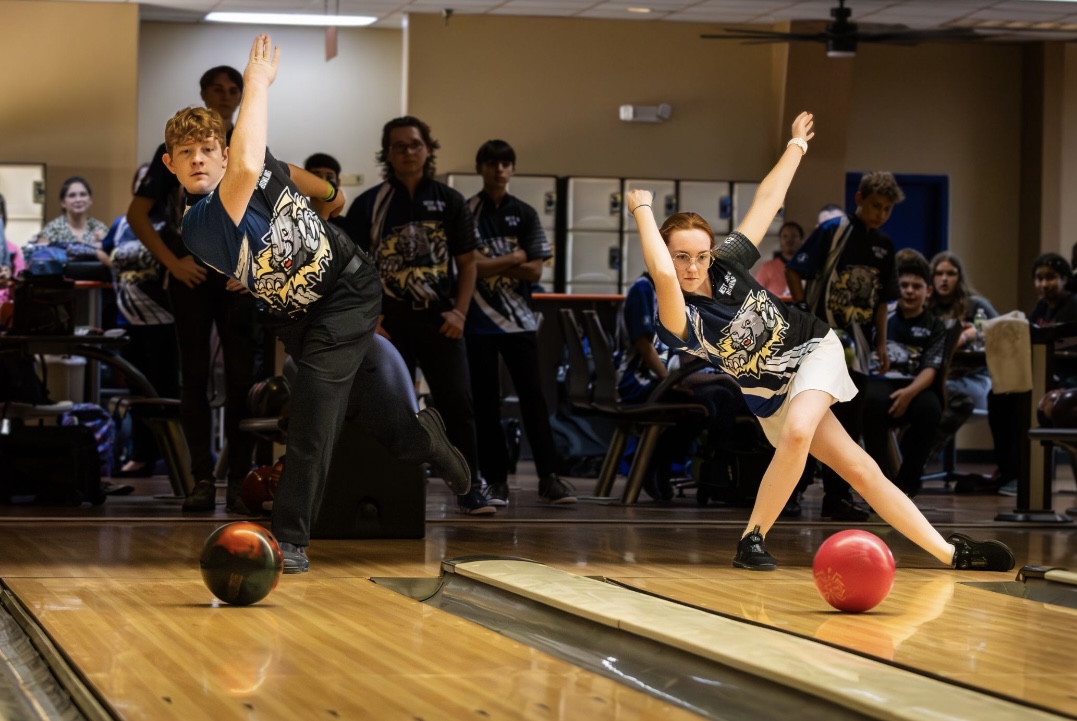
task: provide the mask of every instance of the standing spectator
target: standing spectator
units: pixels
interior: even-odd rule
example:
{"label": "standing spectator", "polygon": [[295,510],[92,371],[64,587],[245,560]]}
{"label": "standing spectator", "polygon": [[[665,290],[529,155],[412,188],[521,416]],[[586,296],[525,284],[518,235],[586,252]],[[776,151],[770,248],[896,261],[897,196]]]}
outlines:
{"label": "standing spectator", "polygon": [[516,157],[513,148],[503,140],[489,140],[480,147],[476,156],[476,169],[483,177],[483,190],[468,200],[468,207],[475,220],[480,240],[476,265],[478,280],[465,327],[478,445],[479,468],[488,484],[487,501],[492,506],[508,506],[508,450],[501,427],[499,358],[503,361],[512,379],[539,480],[539,498],[555,504],[576,503],[572,490],[556,473],[556,453],[539,372],[537,332],[540,319],[531,306],[531,284],[540,280],[543,261],[553,254],[534,208],[508,193],[508,185],[514,173]]}
{"label": "standing spectator", "polygon": [[[130,341],[122,350],[124,357],[144,374],[161,398],[175,398],[179,393],[179,365],[173,314],[167,292],[163,286],[162,269],[159,263],[133,232],[125,215],[116,218],[102,243],[102,248],[109,256],[120,319]],[[125,463],[114,477],[151,477],[160,453],[152,432],[141,419],[134,417],[132,421],[130,446]],[[136,192],[151,165],[146,163],[139,168],[134,178],[132,192]],[[154,218],[154,227],[160,230],[168,220],[163,217]]]}
{"label": "standing spectator", "polygon": [[304,164],[304,169],[322,179],[339,188],[340,184],[341,165],[334,157],[324,153],[315,153],[308,157]]}
{"label": "standing spectator", "polygon": [[384,182],[360,195],[350,207],[343,227],[354,242],[371,253],[379,272],[384,296],[379,330],[395,345],[413,375],[420,366],[431,391],[433,404],[444,418],[450,440],[464,455],[473,474],[470,493],[458,497],[458,510],[471,515],[487,515],[495,512],[482,495],[477,476],[477,443],[467,353],[463,335],[476,281],[475,248],[479,245],[474,221],[461,193],[433,179],[436,150],[440,147],[426,123],[409,115],[385,123],[378,160],[383,164]]}
{"label": "standing spectator", "polygon": [[[854,199],[857,207],[854,214],[831,219],[817,227],[787,267],[788,286],[793,300],[802,309],[815,314],[837,332],[845,347],[851,377],[859,392],[852,399],[834,406],[834,413],[853,440],[860,440],[863,421],[863,402],[873,328],[881,374],[889,370],[886,346],[887,302],[897,298],[898,292],[894,266],[894,248],[890,237],[880,229],[889,218],[894,206],[905,198],[892,173],[879,171],[864,175]],[[853,502],[848,485],[832,469],[823,468],[824,493],[822,516],[833,520],[862,521],[868,518],[868,510]],[[812,281],[808,288],[801,286],[804,278]]]}
{"label": "standing spectator", "polygon": [[785,272],[786,265],[794,256],[804,241],[804,230],[797,222],[787,221],[782,225],[779,236],[780,247],[771,260],[763,264],[756,275],[756,280],[765,288],[785,301],[790,300],[790,293]]}
{"label": "standing spectator", "polygon": [[107,257],[100,249],[101,243],[109,228],[101,221],[88,215],[93,203],[92,191],[87,181],[80,176],[73,176],[64,181],[59,195],[62,214],[46,224],[36,239],[38,243],[60,248],[66,251],[68,261],[94,261],[107,262]]}
{"label": "standing spectator", "polygon": [[[195,486],[183,504],[184,511],[207,511],[215,509],[216,494],[212,448],[212,422],[209,393],[212,366],[211,335],[214,325],[221,345],[225,375],[224,432],[228,450],[226,509],[244,513],[238,490],[251,464],[254,436],[239,430],[239,422],[245,412],[247,394],[254,378],[255,338],[255,306],[249,295],[228,291],[225,276],[214,271],[192,255],[180,239],[179,224],[183,209],[181,186],[162,161],[167,147],[160,145],[149,170],[131,202],[126,217],[133,233],[166,270],[165,282],[173,308],[181,374],[181,423],[188,446]],[[234,115],[242,97],[243,77],[235,68],[220,65],[205,72],[200,80],[201,96],[206,106],[220,116],[229,139]],[[154,220],[164,218],[164,224],[155,228]]]}

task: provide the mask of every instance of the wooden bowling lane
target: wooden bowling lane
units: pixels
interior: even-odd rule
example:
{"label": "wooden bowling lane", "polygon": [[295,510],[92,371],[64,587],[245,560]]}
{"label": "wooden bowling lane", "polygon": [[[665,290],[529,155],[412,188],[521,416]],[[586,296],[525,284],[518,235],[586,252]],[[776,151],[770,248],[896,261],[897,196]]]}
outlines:
{"label": "wooden bowling lane", "polygon": [[883,604],[864,614],[844,614],[831,609],[816,592],[809,568],[793,568],[763,575],[716,568],[694,578],[613,578],[627,587],[844,648],[941,678],[1077,717],[1077,646],[1072,632],[1077,616],[1073,610],[983,590],[970,583],[1013,581],[1014,575],[898,568],[894,588]]}
{"label": "wooden bowling lane", "polygon": [[216,606],[194,571],[177,578],[153,580],[93,578],[12,578],[4,582],[94,690],[122,720],[184,720],[357,719],[396,720],[493,719],[686,720],[700,717],[513,641],[501,635],[358,578],[284,577],[277,589],[258,605],[243,607]]}
{"label": "wooden bowling lane", "polygon": [[[1026,721],[1061,718],[1053,712],[958,685],[925,674],[917,673],[793,635],[737,620],[705,612],[657,596],[635,593],[627,588],[533,564],[502,560],[482,560],[458,564],[455,571],[564,611],[650,639],[659,640],[681,650],[751,672],[877,718],[898,720],[989,719],[996,721]],[[934,590],[920,606],[921,624],[944,602]],[[680,590],[682,582],[668,579],[649,585],[668,590]],[[773,593],[796,596],[796,590],[775,585],[768,589]],[[804,615],[810,606],[802,602],[791,613]],[[799,585],[812,582],[802,572]],[[978,612],[985,624],[990,612]],[[1062,686],[1070,690],[1073,685],[1064,679]],[[786,585],[798,582],[792,577]]]}

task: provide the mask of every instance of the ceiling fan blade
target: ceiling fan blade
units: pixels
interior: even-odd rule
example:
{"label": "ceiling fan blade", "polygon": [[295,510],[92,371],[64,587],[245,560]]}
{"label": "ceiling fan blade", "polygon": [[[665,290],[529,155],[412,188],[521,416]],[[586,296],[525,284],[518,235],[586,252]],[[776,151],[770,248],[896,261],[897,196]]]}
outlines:
{"label": "ceiling fan blade", "polygon": [[827,36],[823,33],[788,33],[772,31],[744,32],[740,31],[724,34],[704,34],[699,37],[706,39],[720,39],[749,41],[753,40],[765,40],[771,42],[806,41],[825,42]]}
{"label": "ceiling fan blade", "polygon": [[916,44],[922,42],[958,41],[978,40],[984,38],[971,28],[946,28],[934,30],[912,30],[895,32],[857,33],[857,39],[862,42],[875,43],[906,44]]}

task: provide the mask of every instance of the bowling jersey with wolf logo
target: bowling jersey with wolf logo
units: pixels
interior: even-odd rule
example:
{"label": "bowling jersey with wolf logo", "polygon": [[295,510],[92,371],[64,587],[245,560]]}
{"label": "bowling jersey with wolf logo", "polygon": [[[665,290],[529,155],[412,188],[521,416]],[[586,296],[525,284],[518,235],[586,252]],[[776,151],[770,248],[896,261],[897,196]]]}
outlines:
{"label": "bowling jersey with wolf logo", "polygon": [[182,238],[187,247],[207,265],[243,284],[257,300],[276,315],[300,317],[335,284],[340,273],[356,254],[355,245],[337,228],[324,222],[291,180],[288,166],[278,161],[267,150],[261,175],[238,227],[224,208],[216,189],[205,196],[188,196],[188,208],[182,220]]}
{"label": "bowling jersey with wolf logo", "polygon": [[[462,195],[446,185],[428,178],[422,178],[412,198],[406,187],[393,176],[360,195],[349,209],[345,223],[349,235],[361,246],[369,244],[369,251],[379,271],[384,294],[389,298],[412,303],[416,307],[451,308],[454,300],[455,273],[454,256],[469,253],[477,247],[478,239],[473,219]],[[392,312],[392,305],[382,307],[385,313]]]}
{"label": "bowling jersey with wolf logo", "polygon": [[[505,195],[499,206],[483,191],[468,200],[468,206],[475,220],[480,239],[479,252],[489,259],[511,254],[519,248],[525,251],[528,260],[551,258],[552,251],[534,208],[511,195]],[[478,278],[465,329],[468,334],[494,334],[537,331],[538,319],[531,305],[531,281],[497,274],[484,278]]]}
{"label": "bowling jersey with wolf logo", "polygon": [[[812,232],[786,268],[799,273],[802,279],[824,284],[826,290],[820,294],[817,307],[810,309],[838,330],[847,329],[854,323],[869,326],[873,323],[875,310],[880,303],[896,299],[899,293],[895,269],[893,241],[881,230],[870,231],[856,215],[846,215],[825,222]],[[819,277],[827,268],[834,243],[846,234],[848,239],[829,277]]]}
{"label": "bowling jersey with wolf logo", "polygon": [[914,377],[923,369],[930,368],[940,371],[945,363],[946,327],[931,311],[926,310],[914,318],[904,318],[899,311],[888,320],[887,346],[891,372]]}
{"label": "bowling jersey with wolf logo", "polygon": [[756,282],[749,269],[760,257],[758,250],[746,236],[734,230],[716,250],[714,262],[709,270],[713,298],[685,293],[688,338],[683,341],[663,327],[659,318],[657,326],[658,337],[673,350],[685,352],[704,359],[736,380],[752,413],[760,417],[770,416],[778,410],[786,397],[788,387],[800,364],[830,330],[820,319],[788,306]]}

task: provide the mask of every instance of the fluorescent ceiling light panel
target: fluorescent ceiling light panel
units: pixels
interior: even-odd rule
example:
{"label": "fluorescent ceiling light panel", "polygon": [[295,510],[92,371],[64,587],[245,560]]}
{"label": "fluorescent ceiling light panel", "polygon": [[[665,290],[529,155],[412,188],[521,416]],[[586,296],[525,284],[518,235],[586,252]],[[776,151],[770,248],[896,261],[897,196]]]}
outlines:
{"label": "fluorescent ceiling light panel", "polygon": [[272,13],[214,12],[205,15],[205,20],[211,22],[240,23],[258,25],[328,26],[349,26],[356,27],[369,25],[376,22],[378,18],[370,16]]}

